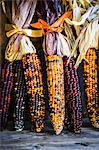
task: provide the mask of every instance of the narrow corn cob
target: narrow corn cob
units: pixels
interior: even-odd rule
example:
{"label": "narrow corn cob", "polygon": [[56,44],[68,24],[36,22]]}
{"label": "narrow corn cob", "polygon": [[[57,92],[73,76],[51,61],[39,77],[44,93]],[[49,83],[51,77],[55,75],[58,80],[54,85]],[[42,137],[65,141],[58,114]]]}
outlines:
{"label": "narrow corn cob", "polygon": [[88,60],[88,64],[87,62],[84,62],[84,71],[85,87],[85,91],[87,95],[87,107],[89,116],[91,123],[94,127],[99,128],[99,124],[97,118],[98,115],[96,109],[97,93],[97,72],[96,55],[95,49],[92,48],[88,50],[86,54],[86,59]]}
{"label": "narrow corn cob", "polygon": [[63,62],[61,57],[56,55],[51,55],[53,56],[47,56],[46,60],[47,72],[48,91],[49,97],[50,112],[51,117],[54,130],[55,130],[56,134],[58,134],[62,131],[64,123],[65,109],[64,91],[64,79],[63,66]]}
{"label": "narrow corn cob", "polygon": [[[99,51],[97,49],[97,114],[99,114],[99,75],[98,77],[99,71]],[[98,115],[98,119],[99,121],[99,117]]]}
{"label": "narrow corn cob", "polygon": [[69,64],[67,64],[67,60],[68,60],[66,56],[63,57],[64,70],[64,74],[65,90],[66,106],[66,116],[65,121],[66,119],[66,124],[70,130],[71,130],[76,133],[79,133],[80,132],[80,128],[82,124],[81,106],[81,99],[80,94],[79,83],[77,74],[77,70],[74,68],[75,62],[73,59],[71,59]]}
{"label": "narrow corn cob", "polygon": [[1,105],[0,103],[1,107],[1,117],[0,115],[1,119],[0,117],[1,123],[0,121],[1,127],[2,129],[6,127],[7,120],[9,111],[10,100],[11,98],[11,93],[13,82],[13,78],[12,67],[12,63],[6,60],[4,64],[4,68],[2,70],[2,74],[1,78],[2,80],[1,95],[0,101]]}
{"label": "narrow corn cob", "polygon": [[25,71],[25,76],[27,88],[27,92],[29,96],[30,104],[30,111],[31,115],[32,129],[35,130],[35,128],[37,132],[40,132],[44,127],[45,108],[45,102],[43,92],[43,85],[42,80],[41,67],[40,60],[39,60],[37,55],[34,53],[32,54],[28,54],[24,55],[23,60],[22,58],[23,63],[23,67]]}
{"label": "narrow corn cob", "polygon": [[22,66],[22,61],[20,60],[16,61],[13,63],[14,81],[14,115],[15,129],[19,131],[20,130],[22,130],[24,126],[24,110],[25,104],[26,92],[26,88],[24,74]]}

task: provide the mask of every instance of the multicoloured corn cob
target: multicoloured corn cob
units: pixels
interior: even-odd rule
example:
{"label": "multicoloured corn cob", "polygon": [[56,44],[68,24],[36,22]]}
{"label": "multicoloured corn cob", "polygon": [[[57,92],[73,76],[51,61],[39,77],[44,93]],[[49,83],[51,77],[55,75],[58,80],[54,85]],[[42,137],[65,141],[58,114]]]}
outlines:
{"label": "multicoloured corn cob", "polygon": [[37,130],[35,131],[40,132],[44,127],[45,108],[45,102],[43,92],[43,86],[42,79],[41,66],[40,61],[38,57],[35,53],[31,54],[28,54],[24,55],[22,61],[23,61],[23,65],[26,83],[27,88],[27,92],[29,96],[30,106],[31,119],[32,125],[32,130]]}
{"label": "multicoloured corn cob", "polygon": [[22,61],[20,60],[18,60],[14,62],[13,65],[14,81],[14,115],[15,129],[18,131],[22,130],[24,126],[24,111],[26,94],[26,90],[25,79],[22,65]]}
{"label": "multicoloured corn cob", "polygon": [[99,128],[99,124],[98,122],[99,120],[97,120],[98,115],[96,109],[96,102],[98,97],[97,94],[97,68],[96,59],[97,59],[95,50],[96,49],[92,48],[88,50],[86,54],[86,59],[89,61],[87,62],[84,61],[84,71],[85,87],[85,91],[87,95],[87,107],[89,116],[91,123],[95,128]]}
{"label": "multicoloured corn cob", "polygon": [[79,133],[80,132],[80,128],[82,124],[81,106],[81,99],[80,94],[79,83],[77,74],[77,70],[75,68],[75,62],[72,58],[69,63],[70,64],[67,64],[67,60],[68,60],[66,56],[63,57],[64,71],[64,77],[65,87],[65,91],[66,107],[66,112],[65,121],[67,122],[65,122],[68,128],[72,131],[76,133]]}
{"label": "multicoloured corn cob", "polygon": [[2,129],[6,127],[7,120],[9,111],[10,100],[11,98],[11,93],[13,82],[13,78],[12,67],[12,63],[6,60],[4,64],[4,68],[2,70],[2,74],[1,78],[2,82],[1,86],[2,85],[1,89],[0,102],[1,112],[0,121],[1,127]]}
{"label": "multicoloured corn cob", "polygon": [[[97,114],[99,114],[99,76],[98,77],[99,71],[99,50],[97,50],[97,103],[96,101],[97,105],[96,107],[97,107],[96,111],[97,109]],[[97,117],[99,121],[99,115]]]}
{"label": "multicoloured corn cob", "polygon": [[51,55],[53,56],[47,56],[46,61],[47,71],[46,69],[47,73],[47,77],[48,89],[49,98],[50,112],[51,117],[54,130],[55,130],[56,134],[60,134],[61,130],[62,131],[64,123],[65,112],[65,108],[64,91],[64,78],[63,65],[63,61],[61,57],[56,55]]}

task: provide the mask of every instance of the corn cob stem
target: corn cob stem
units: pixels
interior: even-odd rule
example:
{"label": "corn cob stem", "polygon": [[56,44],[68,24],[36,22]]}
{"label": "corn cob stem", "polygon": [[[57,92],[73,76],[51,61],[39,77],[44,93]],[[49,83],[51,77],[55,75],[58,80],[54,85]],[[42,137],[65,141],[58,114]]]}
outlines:
{"label": "corn cob stem", "polygon": [[89,116],[91,123],[95,128],[99,128],[99,124],[97,118],[98,115],[96,109],[96,102],[98,97],[97,96],[97,72],[96,55],[95,49],[92,48],[88,50],[86,55],[86,59],[87,59],[89,63],[86,63],[84,60],[84,70],[85,86],[85,91],[87,95],[87,107]]}
{"label": "corn cob stem", "polygon": [[0,103],[1,107],[1,114],[0,118],[1,117],[0,119],[1,123],[0,121],[1,127],[2,129],[6,127],[7,120],[9,111],[10,100],[11,98],[11,93],[13,82],[13,78],[12,67],[12,63],[6,60],[4,64],[4,68],[2,70],[2,78],[1,76],[2,80],[1,95],[0,101],[1,105]]}
{"label": "corn cob stem", "polygon": [[35,130],[35,128],[37,132],[40,132],[44,127],[45,108],[45,102],[43,92],[43,86],[42,79],[41,68],[40,64],[41,65],[37,55],[35,53],[31,54],[28,54],[24,55],[22,62],[23,60],[23,67],[25,71],[24,73],[25,75],[27,90],[28,96],[29,94],[30,106],[31,119],[32,125],[32,130]]}
{"label": "corn cob stem", "polygon": [[72,58],[72,61],[71,59],[69,64],[67,64],[67,57],[65,56],[63,57],[64,69],[64,77],[65,87],[65,91],[66,107],[66,117],[68,117],[64,119],[66,119],[66,123],[68,127],[69,128],[76,133],[79,133],[80,132],[80,128],[82,124],[81,106],[81,100],[80,96],[79,83],[77,74],[77,70],[74,68],[75,62]]}
{"label": "corn cob stem", "polygon": [[24,125],[24,110],[25,104],[26,88],[24,74],[22,66],[22,61],[18,60],[19,61],[15,61],[13,65],[14,75],[14,115],[15,125],[15,129],[19,131],[23,129]]}
{"label": "corn cob stem", "polygon": [[64,123],[65,108],[64,91],[64,80],[63,67],[63,63],[62,58],[56,55],[52,55],[54,56],[47,56],[46,60],[47,72],[47,77],[48,89],[49,99],[50,111],[51,111],[50,113],[52,121],[53,127],[56,133],[56,134],[60,134],[61,130],[62,131]]}

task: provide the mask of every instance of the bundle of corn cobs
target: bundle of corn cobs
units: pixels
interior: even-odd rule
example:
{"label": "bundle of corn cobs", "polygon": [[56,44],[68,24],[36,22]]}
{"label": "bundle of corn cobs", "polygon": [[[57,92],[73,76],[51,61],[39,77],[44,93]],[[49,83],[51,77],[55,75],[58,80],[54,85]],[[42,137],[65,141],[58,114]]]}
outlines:
{"label": "bundle of corn cobs", "polygon": [[[11,101],[11,93],[13,90],[14,96],[13,95],[14,107],[14,113],[13,111],[14,118],[15,126],[14,126],[17,131],[21,131],[23,129],[24,125],[24,115],[26,96],[26,90],[27,92],[30,104],[30,111],[31,115],[32,129],[37,131],[38,132],[39,132],[43,129],[44,125],[45,105],[43,93],[43,89],[42,78],[40,62],[38,56],[36,55],[36,51],[32,43],[29,38],[30,36],[30,32],[32,37],[37,37],[37,31],[33,32],[29,29],[27,29],[29,25],[34,14],[35,9],[37,2],[37,0],[33,1],[24,1],[24,2],[20,0],[18,1],[14,0],[16,1],[2,1],[2,7],[4,12],[6,16],[9,20],[10,24],[7,25],[7,30],[8,32],[6,33],[7,37],[11,37],[6,48],[5,55],[6,62],[4,64],[4,69],[2,69],[2,86],[0,98],[0,123],[1,127],[5,127],[8,119],[9,109],[9,108]],[[12,9],[9,9],[11,5]],[[26,13],[23,13],[23,9],[24,11]],[[11,14],[13,16],[10,18]],[[7,8],[5,7],[8,6]]]}
{"label": "bundle of corn cobs", "polygon": [[[99,4],[94,0],[66,0],[50,1],[46,0],[44,1],[47,13],[47,18],[46,16],[47,23],[39,19],[38,23],[33,25],[34,29],[38,25],[44,35],[43,44],[43,48],[45,56],[46,62],[46,66],[48,91],[50,111],[50,115],[53,127],[56,134],[60,134],[65,124],[68,129],[76,133],[80,133],[80,128],[82,124],[81,105],[82,105],[81,100],[80,90],[78,76],[77,72],[77,68],[84,58],[84,69],[85,91],[87,95],[86,99],[89,116],[91,122],[94,127],[99,128],[98,119],[98,112],[97,114],[99,100],[97,99],[99,98],[97,90],[98,89],[97,84],[97,67],[98,67],[96,62],[97,58],[96,53],[96,49],[98,49],[99,27],[98,22]],[[4,68],[2,71],[3,84],[1,96],[1,108],[2,115],[1,120],[1,124],[5,124],[7,121],[8,111],[10,103],[11,93],[12,88],[14,88],[14,109],[15,127],[18,131],[23,129],[24,125],[24,110],[26,98],[26,92],[29,100],[30,108],[30,114],[31,118],[32,130],[38,132],[42,131],[44,127],[45,111],[45,104],[44,89],[42,77],[43,76],[42,72],[41,63],[35,48],[32,43],[26,35],[19,36],[13,33],[8,45],[5,55],[7,60],[11,57],[11,61],[6,61]],[[28,2],[33,6],[36,7],[37,0],[35,2],[35,4],[32,0]],[[20,29],[22,32],[21,26],[19,29],[15,26],[13,26],[15,31]],[[34,12],[29,13],[29,9],[27,12],[33,16]],[[51,11],[51,3],[53,7],[53,11]],[[31,22],[27,18],[26,21],[29,21],[26,25]],[[17,42],[19,42],[18,45],[19,50],[17,50]],[[23,22],[23,31],[25,27],[26,27]],[[21,34],[20,30],[17,34]],[[64,13],[64,14],[61,18],[60,16]],[[56,6],[58,6],[58,10]],[[17,40],[15,44],[16,38]]]}
{"label": "bundle of corn cobs", "polygon": [[[96,50],[98,50],[99,48],[98,39],[99,41],[99,23],[98,25],[99,17],[99,2],[94,0],[72,0],[66,1],[62,0],[62,2],[65,7],[66,5],[70,6],[65,8],[68,9],[68,7],[71,11],[72,9],[73,15],[72,19],[67,18],[65,19],[66,23],[67,24],[72,28],[74,29],[76,34],[75,35],[76,39],[75,39],[73,44],[72,45],[72,51],[69,57],[68,62],[69,63],[72,56],[77,57],[75,67],[78,67],[80,63],[84,60],[84,75],[85,87],[85,91],[87,95],[86,99],[87,103],[87,107],[89,116],[91,123],[94,127],[99,128],[99,119],[98,110],[99,104],[98,106],[99,100],[98,89],[97,84],[98,86],[98,77],[97,72],[98,68],[97,63],[99,58],[96,55]],[[77,55],[77,48],[79,51],[79,55]],[[67,29],[68,26],[64,27]],[[66,30],[65,29],[67,35],[68,34]]]}

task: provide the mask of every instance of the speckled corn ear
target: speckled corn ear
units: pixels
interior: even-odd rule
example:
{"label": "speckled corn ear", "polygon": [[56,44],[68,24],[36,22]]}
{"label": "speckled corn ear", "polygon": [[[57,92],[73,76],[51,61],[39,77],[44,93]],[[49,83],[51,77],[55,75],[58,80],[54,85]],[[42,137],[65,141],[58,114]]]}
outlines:
{"label": "speckled corn ear", "polygon": [[52,123],[54,130],[57,133],[55,134],[60,134],[63,128],[64,122],[65,112],[65,108],[64,91],[64,78],[63,65],[63,61],[61,57],[56,55],[51,55],[53,56],[47,56],[46,58],[47,74],[48,91],[49,97],[50,114]]}
{"label": "speckled corn ear", "polygon": [[29,97],[30,105],[30,110],[32,126],[32,130],[37,130],[35,131],[40,132],[44,127],[45,110],[45,103],[43,91],[42,75],[41,70],[41,65],[40,61],[38,57],[35,53],[31,54],[28,54],[24,55],[23,60],[22,58],[24,71],[25,76],[27,91]]}
{"label": "speckled corn ear", "polygon": [[96,109],[96,104],[98,96],[97,95],[97,69],[96,58],[97,60],[96,52],[94,48],[92,48],[88,50],[86,54],[86,59],[89,61],[87,62],[84,61],[84,73],[85,87],[85,91],[87,95],[87,107],[89,116],[91,123],[95,128],[99,128],[99,125],[98,120],[99,122],[98,118],[99,120],[98,115]]}
{"label": "speckled corn ear", "polygon": [[81,104],[81,99],[80,94],[79,83],[78,79],[77,70],[75,68],[75,62],[72,58],[69,63],[70,64],[67,64],[67,60],[68,60],[66,56],[63,57],[64,70],[64,74],[65,96],[66,103],[65,107],[66,112],[65,119],[66,126],[72,131],[79,134],[82,123],[82,119]]}
{"label": "speckled corn ear", "polygon": [[14,93],[14,117],[15,129],[18,131],[22,130],[24,127],[24,112],[25,108],[26,92],[26,88],[25,79],[24,75],[22,62],[21,60],[16,60],[18,61],[13,62],[13,66],[14,82],[14,87],[13,85],[14,91],[13,89]]}
{"label": "speckled corn ear", "polygon": [[1,109],[0,107],[1,112],[0,121],[1,126],[2,130],[4,126],[5,128],[6,126],[8,116],[9,108],[11,97],[11,93],[13,82],[13,78],[12,67],[12,63],[6,60],[4,64],[4,69],[3,67],[2,71],[1,82],[2,80],[1,84],[0,99],[0,105]]}

